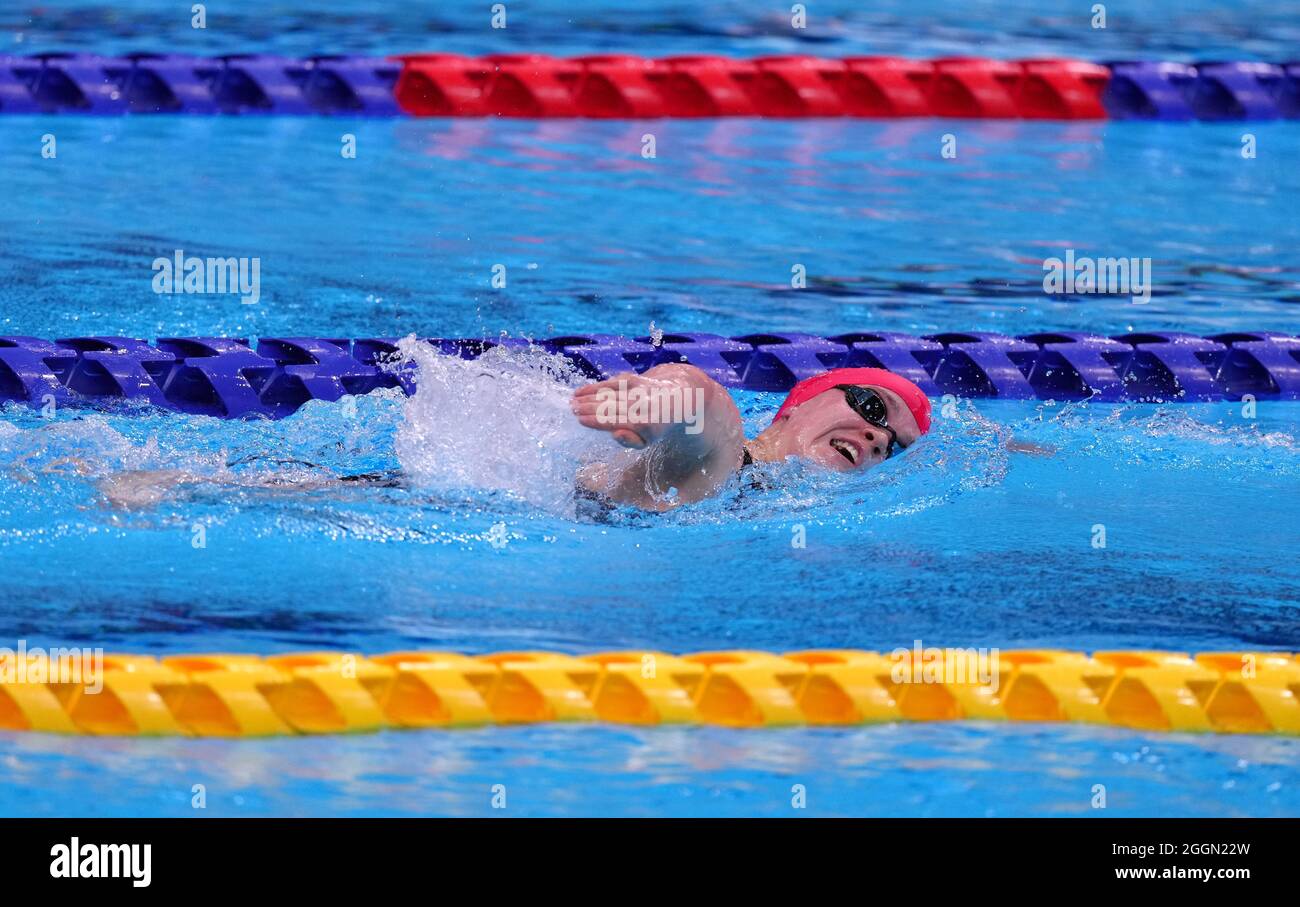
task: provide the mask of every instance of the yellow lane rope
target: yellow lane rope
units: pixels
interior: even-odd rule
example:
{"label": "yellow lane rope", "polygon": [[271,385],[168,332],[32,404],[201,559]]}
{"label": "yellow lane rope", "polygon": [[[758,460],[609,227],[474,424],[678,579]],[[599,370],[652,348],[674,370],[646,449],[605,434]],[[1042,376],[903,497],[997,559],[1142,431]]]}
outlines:
{"label": "yellow lane rope", "polygon": [[107,656],[77,676],[76,665],[48,657],[0,655],[0,730],[108,735],[263,736],[546,722],[607,722],[642,725],[687,724],[757,727],[971,719],[1106,724],[1152,731],[1300,734],[1300,659],[1277,652],[1186,654],[1150,651],[1079,652],[1048,650],[1001,651],[977,659],[975,650],[900,650],[887,654],[850,650],[807,650],[780,655],[755,651],[706,652],[680,656],[646,650],[575,656],[542,652],[509,652],[474,657],[442,652],[401,652],[369,657],[339,653],[301,653],[262,657],[242,655]]}

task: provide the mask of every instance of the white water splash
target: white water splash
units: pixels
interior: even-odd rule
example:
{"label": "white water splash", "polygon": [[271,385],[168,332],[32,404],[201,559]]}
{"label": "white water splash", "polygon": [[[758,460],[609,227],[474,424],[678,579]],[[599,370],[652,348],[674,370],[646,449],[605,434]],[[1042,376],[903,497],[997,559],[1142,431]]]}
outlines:
{"label": "white water splash", "polygon": [[472,490],[504,492],[550,512],[566,514],[573,511],[575,480],[578,469],[600,450],[618,451],[616,443],[579,425],[568,406],[572,391],[584,381],[567,359],[537,349],[509,350],[497,346],[473,361],[444,355],[409,336],[398,345],[405,363],[415,364],[418,391],[404,403],[394,445],[402,469],[423,486],[442,491]]}

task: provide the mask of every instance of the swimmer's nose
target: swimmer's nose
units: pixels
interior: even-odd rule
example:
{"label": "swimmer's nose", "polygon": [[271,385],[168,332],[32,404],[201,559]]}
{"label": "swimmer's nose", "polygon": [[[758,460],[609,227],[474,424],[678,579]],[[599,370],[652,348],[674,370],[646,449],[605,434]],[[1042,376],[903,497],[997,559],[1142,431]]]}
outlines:
{"label": "swimmer's nose", "polygon": [[879,458],[884,456],[886,439],[877,436],[881,434],[868,428],[864,433],[867,445],[867,450],[875,457]]}
{"label": "swimmer's nose", "polygon": [[876,460],[883,460],[885,456],[885,452],[889,445],[889,437],[882,431],[872,429],[868,429],[862,433],[862,437],[866,439],[867,445],[867,454]]}

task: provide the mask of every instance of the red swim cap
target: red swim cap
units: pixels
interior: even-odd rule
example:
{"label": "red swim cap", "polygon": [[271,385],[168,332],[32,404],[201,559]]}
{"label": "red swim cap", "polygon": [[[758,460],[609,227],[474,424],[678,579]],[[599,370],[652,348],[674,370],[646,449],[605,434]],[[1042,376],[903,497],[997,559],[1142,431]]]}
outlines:
{"label": "red swim cap", "polygon": [[929,431],[931,407],[926,394],[914,383],[903,377],[883,369],[871,368],[839,368],[801,381],[794,386],[773,419],[774,423],[787,414],[790,409],[838,385],[863,385],[880,387],[892,391],[900,397],[914,417],[921,435]]}

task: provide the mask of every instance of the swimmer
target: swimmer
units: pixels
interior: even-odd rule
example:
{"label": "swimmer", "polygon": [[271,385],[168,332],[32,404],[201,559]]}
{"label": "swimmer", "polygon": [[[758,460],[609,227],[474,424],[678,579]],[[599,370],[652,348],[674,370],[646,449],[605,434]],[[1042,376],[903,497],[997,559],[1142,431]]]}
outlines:
{"label": "swimmer", "polygon": [[[789,393],[770,425],[750,441],[745,438],[739,410],[727,390],[698,368],[684,364],[664,364],[640,374],[625,373],[577,388],[569,404],[580,425],[607,433],[628,451],[584,466],[577,473],[578,498],[607,507],[626,504],[658,513],[715,496],[732,476],[752,465],[799,459],[839,473],[869,469],[911,447],[931,426],[931,405],[923,391],[911,381],[880,368],[838,368],[799,382]],[[270,467],[239,474],[223,470],[214,475],[193,474],[183,470],[131,470],[101,479],[102,501],[114,510],[151,509],[162,501],[213,487],[286,493],[348,487],[406,487],[406,479],[399,470],[357,475],[341,474],[309,462],[256,456],[226,464],[228,468],[266,458]],[[1051,453],[1047,449],[1012,440],[1005,443],[1009,450],[1031,453]]]}
{"label": "swimmer", "polygon": [[658,512],[715,495],[733,474],[754,463],[801,459],[834,471],[849,472],[870,469],[911,446],[931,428],[931,408],[928,398],[914,382],[880,368],[839,368],[801,381],[792,389],[769,426],[750,441],[744,438],[740,413],[728,392],[700,369],[683,363],[654,366],[642,374],[623,374],[578,388],[570,405],[582,426],[609,433],[622,446],[640,452],[625,463],[602,462],[586,466],[578,475],[579,486],[588,494]]}

